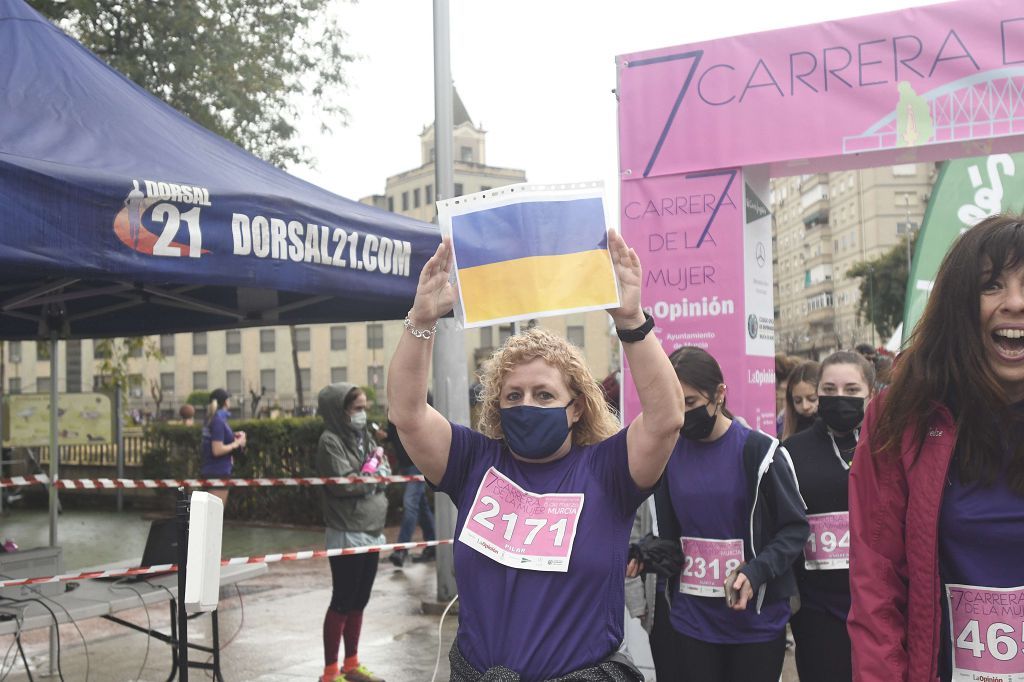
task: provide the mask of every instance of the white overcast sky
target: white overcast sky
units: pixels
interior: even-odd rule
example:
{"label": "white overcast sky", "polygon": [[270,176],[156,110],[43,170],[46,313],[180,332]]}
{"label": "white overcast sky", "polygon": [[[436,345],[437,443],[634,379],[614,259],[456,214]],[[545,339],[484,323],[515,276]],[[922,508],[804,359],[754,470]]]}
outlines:
{"label": "white overcast sky", "polygon": [[[605,180],[612,203],[617,195],[616,179],[615,55],[929,4],[930,0],[722,0],[700,3],[688,0],[450,0],[451,64],[453,79],[472,119],[487,130],[487,162],[491,165],[525,169],[530,182]],[[341,3],[337,10],[350,37],[346,48],[361,57],[347,69],[350,86],[344,98],[351,117],[348,126],[323,135],[314,116],[302,122],[303,140],[317,160],[317,168],[291,168],[292,173],[351,199],[383,193],[386,177],[421,165],[418,134],[433,119],[432,4],[429,0],[363,0],[357,4]]]}

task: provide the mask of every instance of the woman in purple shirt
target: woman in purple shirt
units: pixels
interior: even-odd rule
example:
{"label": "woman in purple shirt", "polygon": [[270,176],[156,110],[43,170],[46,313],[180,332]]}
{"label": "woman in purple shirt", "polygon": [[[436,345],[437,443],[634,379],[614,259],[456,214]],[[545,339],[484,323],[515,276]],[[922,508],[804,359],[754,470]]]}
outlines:
{"label": "woman in purple shirt", "polygon": [[718,361],[699,347],[681,347],[670,356],[685,397],[685,423],[656,496],[659,536],[680,541],[683,559],[679,574],[667,580],[668,616],[676,634],[671,680],[738,682],[776,682],[781,673],[785,651],[785,627],[790,615],[789,598],[797,593],[791,566],[808,538],[808,525],[789,457],[776,439],[747,427],[726,409],[726,388]]}
{"label": "woman in purple shirt", "polygon": [[[228,422],[230,405],[230,395],[223,389],[216,389],[210,393],[211,400],[208,410],[208,417],[202,429],[200,478],[229,478],[232,472],[233,454],[246,445],[246,435],[243,431],[233,432]],[[226,504],[228,493],[228,488],[220,488],[209,491]]]}
{"label": "woman in purple shirt", "polygon": [[621,289],[621,307],[610,310],[636,382],[644,413],[621,431],[579,349],[538,327],[513,337],[489,360],[482,375],[481,434],[449,422],[425,402],[435,322],[453,308],[451,244],[446,238],[421,272],[415,300],[388,373],[389,415],[411,457],[430,483],[449,495],[458,507],[454,556],[460,603],[459,632],[450,654],[453,681],[518,679],[527,682],[565,679],[641,681],[643,677],[619,650],[623,639],[625,567],[634,512],[659,479],[682,424],[682,392],[658,340],[652,335],[653,319],[640,308],[640,260],[616,232],[608,232],[608,242]]}

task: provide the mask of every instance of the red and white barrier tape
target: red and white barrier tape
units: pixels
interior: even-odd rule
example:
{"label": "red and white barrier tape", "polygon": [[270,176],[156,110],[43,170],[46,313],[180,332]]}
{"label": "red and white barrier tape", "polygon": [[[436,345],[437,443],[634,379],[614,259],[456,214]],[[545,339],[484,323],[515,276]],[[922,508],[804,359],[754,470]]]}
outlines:
{"label": "red and white barrier tape", "polygon": [[[400,543],[350,548],[323,550],[312,550],[247,557],[234,557],[221,560],[222,566],[290,561],[337,556],[374,553],[387,551],[406,550],[453,544],[453,539],[407,543]],[[102,578],[121,577],[173,572],[177,571],[177,565],[170,564],[147,567],[140,567],[86,572],[0,581],[0,588]]]}
{"label": "red and white barrier tape", "polygon": [[[120,479],[102,478],[80,479],[57,479],[55,486],[59,489],[77,489],[81,490],[102,489],[175,489],[179,487],[197,488],[238,487],[278,487],[299,486],[344,485],[363,483],[393,483],[417,481],[424,481],[423,475],[391,476],[306,477],[268,478],[163,479]],[[0,488],[49,484],[49,476],[41,474],[0,479]]]}

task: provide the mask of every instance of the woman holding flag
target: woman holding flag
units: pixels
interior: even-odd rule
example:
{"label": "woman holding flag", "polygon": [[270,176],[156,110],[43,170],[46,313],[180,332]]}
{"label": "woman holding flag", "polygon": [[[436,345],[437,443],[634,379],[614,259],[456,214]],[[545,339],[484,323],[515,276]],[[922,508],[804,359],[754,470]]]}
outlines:
{"label": "woman holding flag", "polygon": [[641,267],[638,258],[615,231],[608,232],[609,247],[620,286],[620,307],[610,310],[636,382],[644,412],[621,431],[580,351],[563,339],[536,327],[509,339],[483,367],[480,433],[449,422],[425,402],[434,323],[453,308],[454,292],[449,280],[453,265],[451,242],[446,238],[421,271],[414,303],[388,373],[389,415],[414,462],[433,485],[450,496],[458,508],[454,555],[461,604],[459,632],[450,653],[452,680],[520,679],[525,682],[565,678],[595,680],[643,680],[642,676],[619,650],[623,636],[624,590],[623,578],[634,512],[660,478],[682,425],[683,394],[660,344],[651,332],[654,322],[640,307]]}

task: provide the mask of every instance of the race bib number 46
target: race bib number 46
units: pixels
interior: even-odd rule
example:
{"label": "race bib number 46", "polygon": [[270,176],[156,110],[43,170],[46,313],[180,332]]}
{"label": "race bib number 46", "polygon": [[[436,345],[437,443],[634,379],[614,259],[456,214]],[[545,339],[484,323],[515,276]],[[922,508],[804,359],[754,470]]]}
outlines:
{"label": "race bib number 46", "polygon": [[719,540],[688,537],[681,537],[681,543],[684,562],[680,575],[679,592],[696,596],[725,597],[724,582],[727,576],[743,562],[743,541],[739,539]]}
{"label": "race bib number 46", "polygon": [[530,570],[564,572],[568,570],[573,545],[584,500],[584,494],[568,493],[536,494],[526,491],[492,466],[486,473],[477,491],[473,504],[459,537],[459,541],[497,562],[513,568]]}
{"label": "race bib number 46", "polygon": [[1024,587],[1008,588],[988,588],[954,584],[945,586],[949,613],[952,656],[952,681],[1024,682],[1024,646],[1021,641],[1024,636]]}
{"label": "race bib number 46", "polygon": [[808,515],[807,519],[810,526],[810,535],[804,547],[805,569],[810,570],[839,569],[848,569],[850,548],[849,519],[848,511]]}

